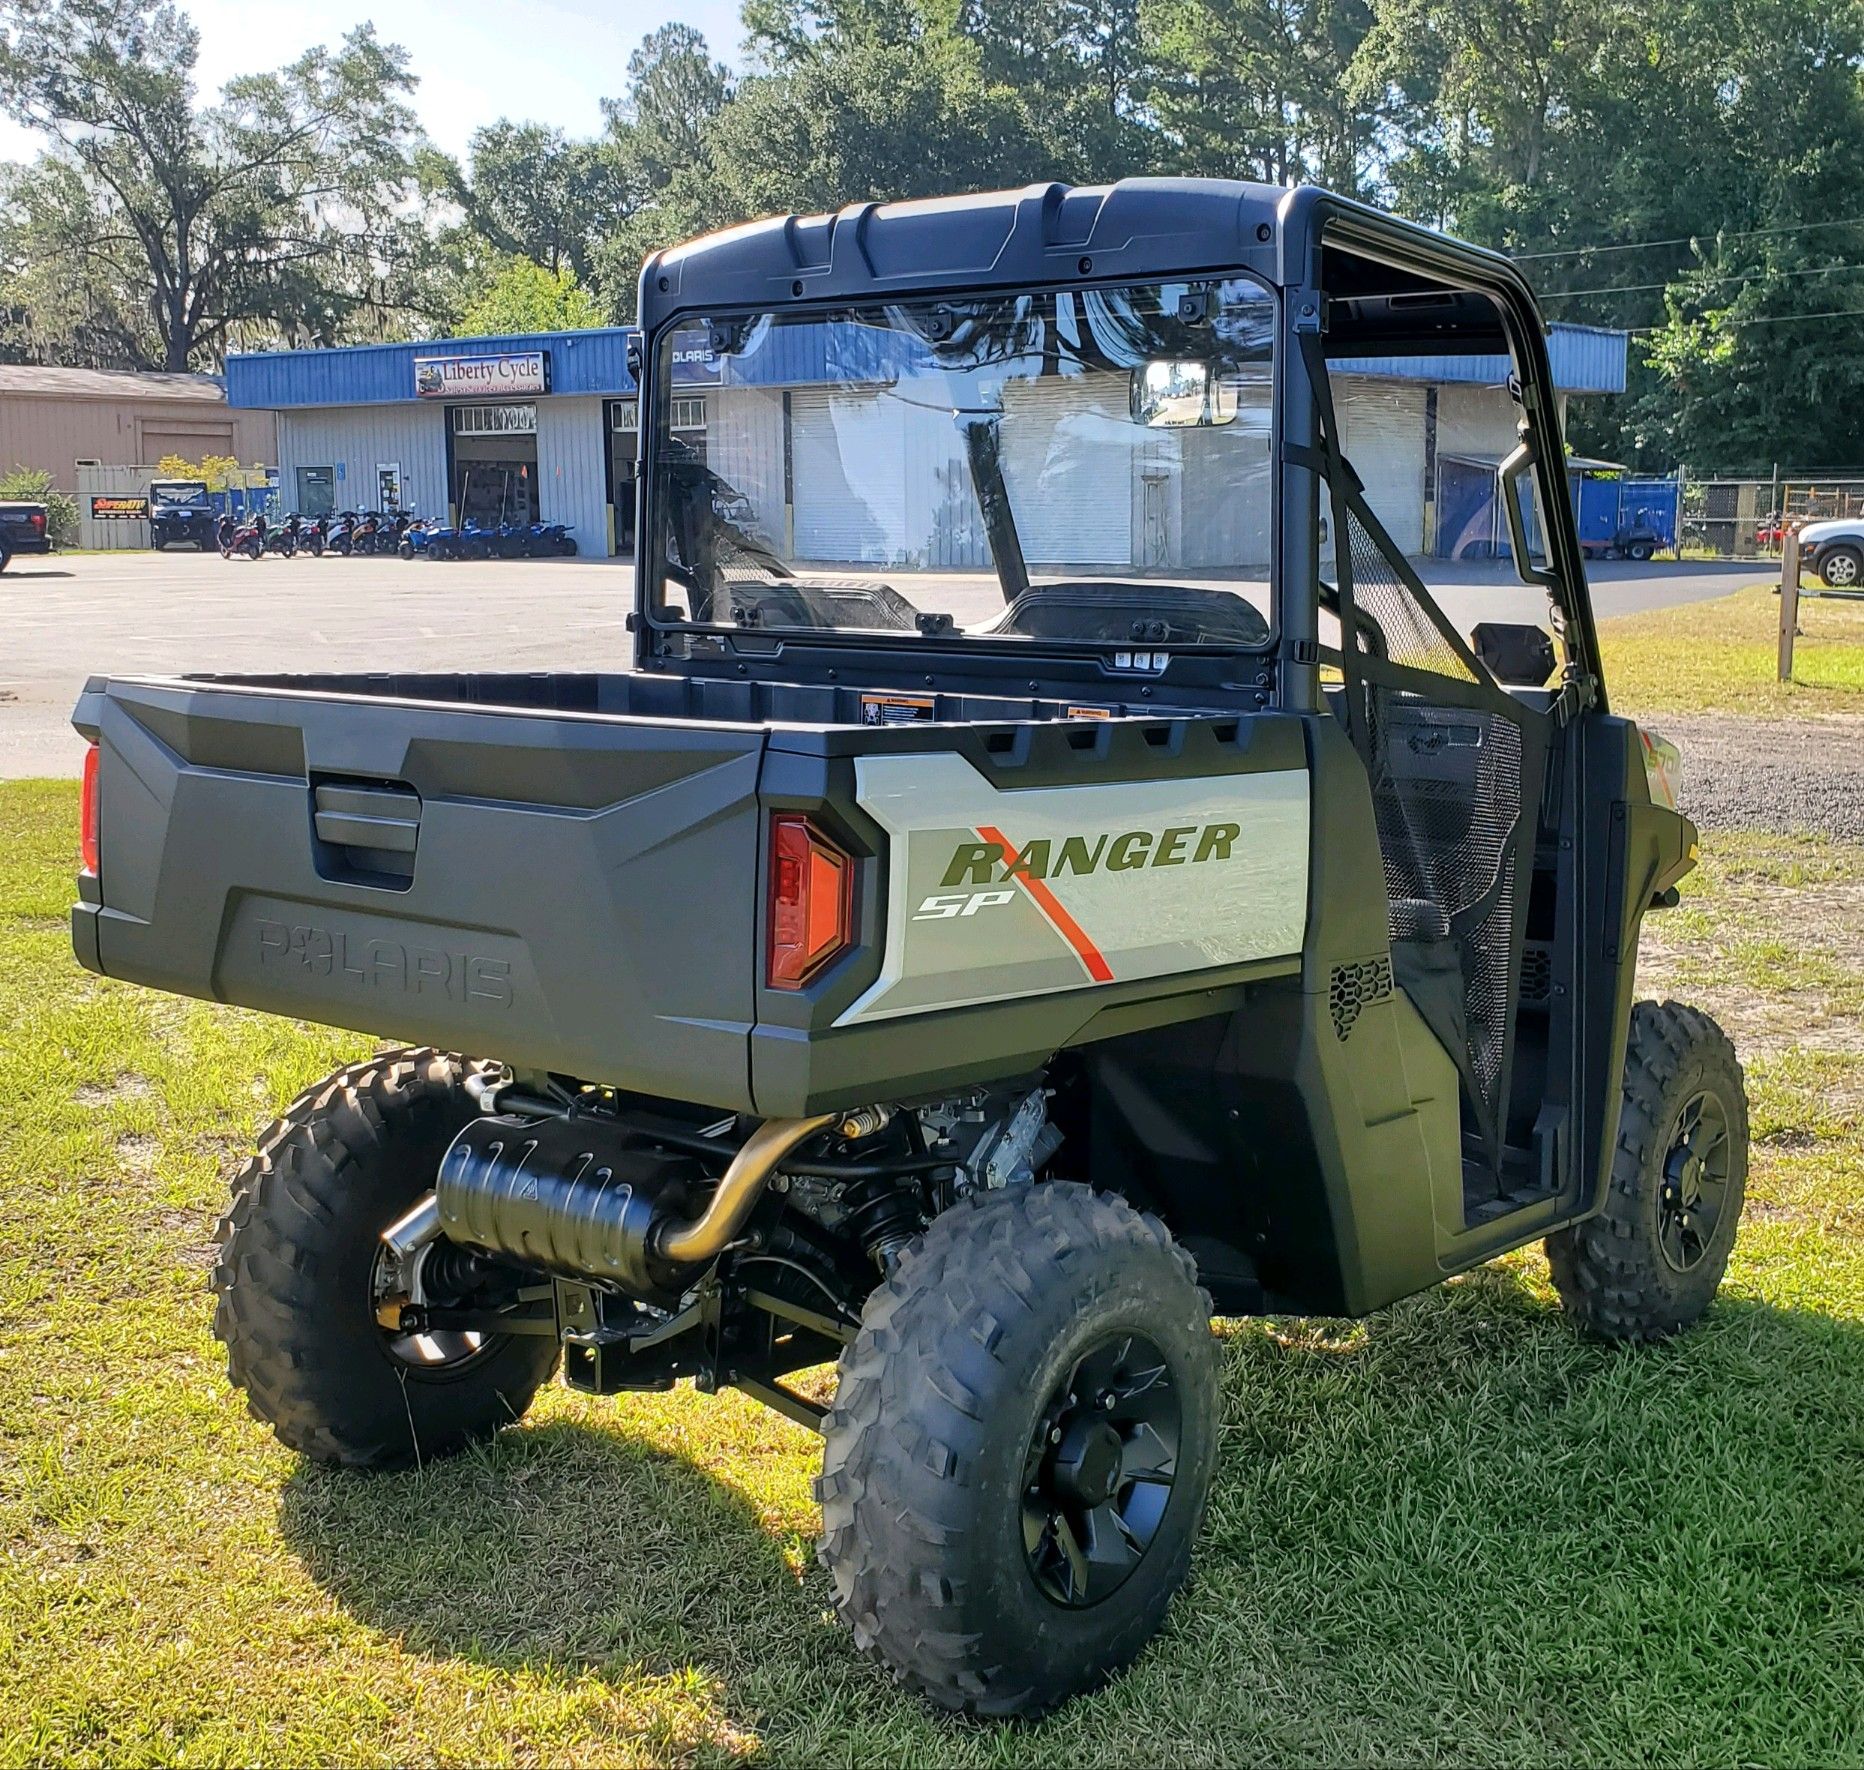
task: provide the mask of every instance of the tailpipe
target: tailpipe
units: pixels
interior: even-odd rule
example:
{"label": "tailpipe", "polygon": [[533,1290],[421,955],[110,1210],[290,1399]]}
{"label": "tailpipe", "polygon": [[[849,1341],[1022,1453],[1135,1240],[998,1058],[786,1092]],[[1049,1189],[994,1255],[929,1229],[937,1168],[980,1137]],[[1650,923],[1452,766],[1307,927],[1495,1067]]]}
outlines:
{"label": "tailpipe", "polygon": [[652,1235],[656,1251],[674,1263],[705,1263],[717,1257],[740,1233],[775,1167],[805,1139],[838,1120],[839,1114],[824,1114],[801,1118],[767,1120],[752,1132],[733,1158],[702,1212],[688,1219],[659,1221]]}

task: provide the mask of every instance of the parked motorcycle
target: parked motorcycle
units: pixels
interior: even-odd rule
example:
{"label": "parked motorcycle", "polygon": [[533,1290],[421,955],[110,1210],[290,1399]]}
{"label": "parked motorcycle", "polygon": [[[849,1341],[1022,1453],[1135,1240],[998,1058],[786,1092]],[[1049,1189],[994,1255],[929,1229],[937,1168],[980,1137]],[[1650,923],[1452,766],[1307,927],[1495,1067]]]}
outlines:
{"label": "parked motorcycle", "polygon": [[329,520],[326,515],[313,518],[293,519],[301,522],[297,532],[297,546],[299,551],[306,552],[315,557],[320,557],[325,549]]}
{"label": "parked motorcycle", "polygon": [[268,531],[262,514],[254,512],[240,522],[230,537],[226,556],[238,555],[253,561],[258,561],[266,550]]}
{"label": "parked motorcycle", "polygon": [[264,532],[262,539],[262,552],[276,553],[285,558],[293,557],[297,549],[297,539],[299,519],[296,513],[292,513],[276,526]]}
{"label": "parked motorcycle", "polygon": [[231,558],[234,538],[240,525],[230,511],[223,511],[217,520],[215,527],[216,544],[223,558]]}

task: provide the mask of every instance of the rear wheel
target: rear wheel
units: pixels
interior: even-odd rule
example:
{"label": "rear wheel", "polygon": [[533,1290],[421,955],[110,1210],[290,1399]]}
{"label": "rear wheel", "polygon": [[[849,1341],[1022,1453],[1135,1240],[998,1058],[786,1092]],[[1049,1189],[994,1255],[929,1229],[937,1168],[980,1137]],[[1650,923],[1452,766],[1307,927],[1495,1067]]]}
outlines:
{"label": "rear wheel", "polygon": [[1619,1135],[1605,1205],[1597,1215],[1548,1239],[1545,1251],[1565,1309],[1586,1329],[1604,1338],[1629,1341],[1661,1340],[1696,1322],[1715,1297],[1731,1251],[1743,1205],[1748,1151],[1748,1125],[1744,1077],[1732,1044],[1712,1018],[1682,1004],[1642,1002],[1635,1005],[1628,1042]]}
{"label": "rear wheel", "polygon": [[1638,563],[1648,562],[1653,556],[1654,548],[1651,542],[1644,540],[1630,542],[1625,549],[1627,558]]}
{"label": "rear wheel", "polygon": [[842,1357],[839,1388],[825,1427],[822,1560],[834,1576],[837,1607],[862,1649],[938,1706],[978,1714],[1032,1717],[1097,1684],[1131,1660],[1155,1632],[1186,1572],[1214,1466],[1220,1403],[1216,1348],[1192,1262],[1157,1221],[1077,1184],[1048,1183],[971,1196],[937,1218],[867,1302],[860,1334]]}
{"label": "rear wheel", "polygon": [[1848,545],[1839,545],[1828,550],[1821,559],[1819,569],[1821,578],[1828,588],[1856,589],[1864,578],[1864,550]]}
{"label": "rear wheel", "polygon": [[235,1180],[231,1204],[217,1231],[215,1334],[226,1347],[230,1377],[247,1392],[249,1409],[288,1446],[320,1461],[361,1467],[396,1466],[453,1452],[519,1418],[558,1360],[554,1337],[402,1332],[377,1323],[385,1272],[381,1234],[431,1188],[443,1152],[476,1109],[463,1084],[480,1066],[427,1049],[401,1049],[340,1070],[300,1096],[272,1126]]}
{"label": "rear wheel", "polygon": [[578,551],[578,544],[574,536],[565,535],[559,538],[557,545],[559,554],[565,557],[574,557]]}

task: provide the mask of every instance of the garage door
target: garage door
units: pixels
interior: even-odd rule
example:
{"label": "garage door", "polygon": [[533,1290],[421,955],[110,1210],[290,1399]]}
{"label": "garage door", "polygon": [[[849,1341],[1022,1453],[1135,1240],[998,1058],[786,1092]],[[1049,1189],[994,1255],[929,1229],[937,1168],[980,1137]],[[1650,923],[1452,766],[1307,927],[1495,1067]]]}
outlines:
{"label": "garage door", "polygon": [[1336,379],[1334,389],[1346,455],[1364,484],[1366,500],[1400,549],[1408,555],[1423,551],[1425,455],[1425,389],[1393,383],[1354,384]]}
{"label": "garage door", "polygon": [[145,464],[152,465],[169,456],[176,456],[196,464],[207,455],[230,455],[234,446],[231,427],[222,430],[171,432],[145,426],[142,432],[141,451]]}
{"label": "garage door", "polygon": [[1189,568],[1267,569],[1271,551],[1271,519],[1273,503],[1272,396],[1268,387],[1249,384],[1239,390],[1237,415],[1230,425],[1175,431],[1183,456],[1182,538],[1178,561]]}
{"label": "garage door", "polygon": [[1014,519],[1026,561],[1032,566],[1069,564],[1130,569],[1132,562],[1132,507],[1136,455],[1149,433],[1131,423],[1125,377],[1055,378],[1009,384],[1004,394],[1003,469]]}
{"label": "garage door", "polygon": [[872,392],[797,390],[792,397],[792,453],[795,555],[801,560],[831,564],[892,563],[902,559],[905,549],[905,467],[900,405]]}

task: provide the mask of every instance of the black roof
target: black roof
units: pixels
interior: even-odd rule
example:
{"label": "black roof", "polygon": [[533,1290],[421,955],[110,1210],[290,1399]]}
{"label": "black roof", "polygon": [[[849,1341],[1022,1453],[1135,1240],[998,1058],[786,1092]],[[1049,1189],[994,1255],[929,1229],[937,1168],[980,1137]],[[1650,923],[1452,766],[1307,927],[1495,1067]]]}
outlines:
{"label": "black roof", "polygon": [[[793,302],[884,300],[891,291],[1051,286],[1073,279],[1132,280],[1243,270],[1280,285],[1320,284],[1327,298],[1329,353],[1410,354],[1444,348],[1467,354],[1506,347],[1493,302],[1481,295],[1446,295],[1441,278],[1500,296],[1537,321],[1528,287],[1511,261],[1315,187],[1289,188],[1224,179],[1144,178],[1098,186],[1032,185],[1022,189],[892,203],[861,203],[832,214],[794,215],[751,222],[658,253],[643,268],[639,312],[649,332],[681,309],[734,307],[772,310]],[[1392,248],[1429,271],[1399,268],[1379,255]],[[1322,232],[1346,251],[1318,254]]]}
{"label": "black roof", "polygon": [[1276,281],[1280,211],[1296,194],[1270,185],[1211,179],[1132,179],[1105,186],[1032,185],[1023,189],[894,203],[853,204],[836,214],[767,218],[657,253],[643,268],[640,313],[648,329],[674,310],[697,305],[776,305],[794,299],[884,297],[889,288],[1016,286],[1082,276],[1098,278],[1171,274],[1199,268],[1249,268]]}

